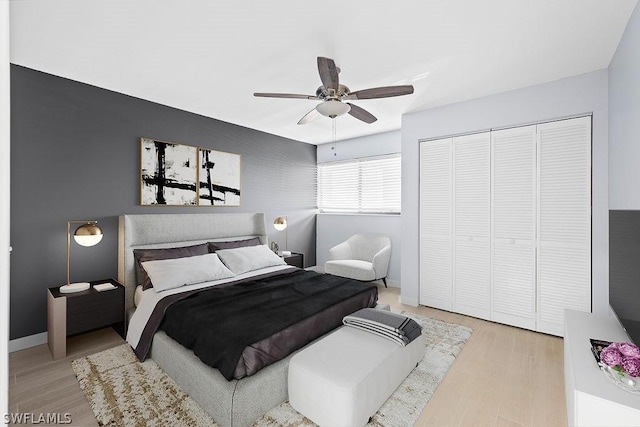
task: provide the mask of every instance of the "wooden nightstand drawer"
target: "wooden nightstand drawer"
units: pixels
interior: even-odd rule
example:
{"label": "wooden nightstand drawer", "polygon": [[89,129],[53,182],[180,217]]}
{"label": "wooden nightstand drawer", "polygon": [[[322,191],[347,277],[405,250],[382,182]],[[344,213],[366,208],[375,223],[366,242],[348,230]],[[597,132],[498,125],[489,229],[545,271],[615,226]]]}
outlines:
{"label": "wooden nightstand drawer", "polygon": [[117,289],[100,292],[95,291],[81,298],[67,298],[67,336],[91,330],[115,323],[123,322],[124,304],[124,287],[118,287]]}

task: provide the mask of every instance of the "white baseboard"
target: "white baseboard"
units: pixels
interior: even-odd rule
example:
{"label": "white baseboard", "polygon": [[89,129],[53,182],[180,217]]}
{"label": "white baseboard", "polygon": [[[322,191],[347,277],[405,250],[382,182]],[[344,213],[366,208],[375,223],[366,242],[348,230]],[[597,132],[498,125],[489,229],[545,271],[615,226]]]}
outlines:
{"label": "white baseboard", "polygon": [[419,300],[415,298],[403,297],[402,294],[399,298],[400,302],[401,303],[405,305],[416,307],[419,305]]}
{"label": "white baseboard", "polygon": [[36,334],[12,340],[9,341],[9,353],[10,353],[47,343],[48,342],[47,331],[42,333]]}

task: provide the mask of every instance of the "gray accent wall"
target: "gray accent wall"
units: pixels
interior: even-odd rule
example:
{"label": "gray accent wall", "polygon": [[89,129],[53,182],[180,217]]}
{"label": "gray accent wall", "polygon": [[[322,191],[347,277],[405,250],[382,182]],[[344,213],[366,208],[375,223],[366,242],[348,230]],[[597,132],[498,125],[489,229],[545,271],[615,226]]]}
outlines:
{"label": "gray accent wall", "polygon": [[404,115],[402,122],[402,228],[401,300],[406,304],[417,305],[419,298],[419,140],[529,124],[591,113],[593,117],[592,128],[592,300],[593,312],[600,315],[608,315],[608,283],[609,271],[608,248],[609,241],[608,226],[608,70],[601,70],[590,73],[464,102],[444,106]]}
{"label": "gray accent wall", "polygon": [[640,209],[640,5],[636,5],[609,67],[609,201],[609,209],[634,210]]}
{"label": "gray accent wall", "polygon": [[[285,235],[268,224],[279,215],[288,215],[288,246],[291,251],[304,253],[306,266],[315,265],[316,227],[316,146],[235,125],[18,66],[11,65],[11,243],[10,340],[46,331],[46,289],[66,283],[66,220],[98,220],[105,236],[98,246],[83,248],[72,242],[71,265],[71,282],[117,277],[117,218],[119,214],[265,212],[270,241],[277,240],[283,248]],[[242,203],[240,207],[192,207],[140,206],[140,140],[142,136],[241,154],[242,158]],[[202,93],[211,102],[221,102],[212,94]]]}

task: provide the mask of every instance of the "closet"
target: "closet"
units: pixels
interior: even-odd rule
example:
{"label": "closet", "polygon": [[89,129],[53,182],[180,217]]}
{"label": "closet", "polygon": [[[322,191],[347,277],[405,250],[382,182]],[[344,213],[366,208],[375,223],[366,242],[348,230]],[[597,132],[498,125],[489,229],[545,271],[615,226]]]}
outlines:
{"label": "closet", "polygon": [[564,308],[591,312],[591,116],[577,118],[420,142],[420,304],[547,333],[563,335]]}

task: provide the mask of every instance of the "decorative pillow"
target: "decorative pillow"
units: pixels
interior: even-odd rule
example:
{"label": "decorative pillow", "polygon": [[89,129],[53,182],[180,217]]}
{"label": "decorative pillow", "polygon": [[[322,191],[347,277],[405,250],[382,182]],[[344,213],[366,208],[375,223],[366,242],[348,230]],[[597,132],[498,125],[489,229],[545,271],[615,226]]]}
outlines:
{"label": "decorative pillow", "polygon": [[285,265],[285,261],[268,248],[266,245],[253,246],[230,249],[219,250],[216,253],[225,265],[236,275],[246,272],[251,271],[270,266]]}
{"label": "decorative pillow", "polygon": [[233,277],[234,275],[220,260],[216,254],[208,253],[207,254],[188,257],[141,262],[142,267],[146,272],[153,284],[154,290],[158,292],[183,286],[193,284]]}
{"label": "decorative pillow", "polygon": [[170,248],[150,249],[134,249],[134,257],[136,261],[136,273],[137,283],[143,285],[143,291],[153,286],[146,272],[141,266],[142,262],[157,260],[171,259],[195,256],[209,253],[208,245],[205,243],[196,245]]}
{"label": "decorative pillow", "polygon": [[215,252],[219,250],[226,249],[230,249],[242,247],[261,245],[260,238],[256,237],[250,239],[230,241],[210,242],[208,243],[210,252]]}

